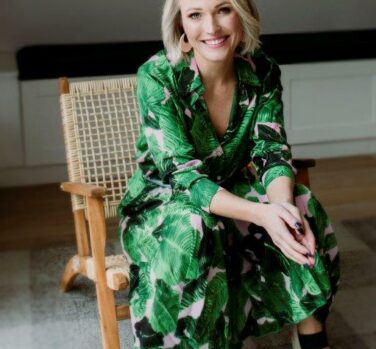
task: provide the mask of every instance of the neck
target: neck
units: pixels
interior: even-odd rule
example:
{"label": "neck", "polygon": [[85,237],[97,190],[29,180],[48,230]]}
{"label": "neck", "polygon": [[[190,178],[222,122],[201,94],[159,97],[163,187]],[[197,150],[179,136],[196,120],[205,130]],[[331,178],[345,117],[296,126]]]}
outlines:
{"label": "neck", "polygon": [[232,57],[225,61],[217,62],[211,62],[205,61],[199,56],[195,56],[196,61],[200,74],[202,80],[205,87],[211,89],[223,87],[227,85],[232,84],[236,79],[235,75],[234,62],[234,58]]}

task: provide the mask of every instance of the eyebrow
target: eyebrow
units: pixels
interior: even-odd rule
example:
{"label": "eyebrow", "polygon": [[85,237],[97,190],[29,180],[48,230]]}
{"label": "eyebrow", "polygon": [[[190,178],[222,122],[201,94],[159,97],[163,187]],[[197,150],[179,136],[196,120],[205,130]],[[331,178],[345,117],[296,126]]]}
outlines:
{"label": "eyebrow", "polygon": [[[214,7],[217,8],[221,6],[227,4],[231,4],[228,2],[223,2],[219,4]],[[187,12],[193,10],[201,10],[201,8],[190,8],[185,11]]]}

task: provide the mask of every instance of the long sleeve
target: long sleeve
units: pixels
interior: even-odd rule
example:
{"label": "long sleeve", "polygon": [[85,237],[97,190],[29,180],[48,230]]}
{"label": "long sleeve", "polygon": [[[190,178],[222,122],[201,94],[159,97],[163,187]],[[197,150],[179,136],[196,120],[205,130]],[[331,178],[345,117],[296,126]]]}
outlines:
{"label": "long sleeve", "polygon": [[139,105],[141,122],[141,132],[144,132],[149,152],[152,159],[155,165],[158,170],[160,179],[165,183],[169,183],[174,190],[180,190],[186,192],[190,197],[194,205],[196,205],[209,212],[209,208],[212,198],[220,188],[220,186],[208,178],[205,165],[201,160],[196,158],[194,149],[187,136],[186,124],[184,120],[185,115],[183,110],[177,106],[177,96],[163,83],[158,75],[150,72],[146,69],[140,68],[137,75],[137,100]]}
{"label": "long sleeve", "polygon": [[256,120],[254,126],[251,136],[253,147],[251,151],[251,158],[255,166],[258,176],[266,189],[275,178],[282,176],[289,176],[294,182],[295,178],[296,170],[292,165],[292,159],[291,148],[287,141],[284,126],[283,107],[283,103],[281,98],[283,89],[280,80],[281,72],[277,63],[270,57],[271,64],[270,69],[267,74],[264,82],[262,95],[260,98],[260,104],[257,110]]}

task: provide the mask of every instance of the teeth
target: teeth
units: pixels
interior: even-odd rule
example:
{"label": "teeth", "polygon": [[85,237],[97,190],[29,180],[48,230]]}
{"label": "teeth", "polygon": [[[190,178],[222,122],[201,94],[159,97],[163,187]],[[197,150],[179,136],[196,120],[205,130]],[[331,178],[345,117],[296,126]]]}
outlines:
{"label": "teeth", "polygon": [[223,42],[224,40],[225,42],[225,38],[221,38],[223,39],[212,40],[206,41],[204,42],[210,45],[215,45]]}

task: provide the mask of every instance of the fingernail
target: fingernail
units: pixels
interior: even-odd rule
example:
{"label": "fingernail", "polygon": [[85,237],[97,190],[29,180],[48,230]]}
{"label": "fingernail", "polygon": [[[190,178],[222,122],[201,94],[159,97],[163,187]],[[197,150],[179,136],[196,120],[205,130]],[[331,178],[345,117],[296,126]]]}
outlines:
{"label": "fingernail", "polygon": [[305,263],[304,266],[306,269],[310,268],[309,264]]}
{"label": "fingernail", "polygon": [[303,227],[301,223],[300,222],[296,222],[295,225],[296,228],[302,228]]}

